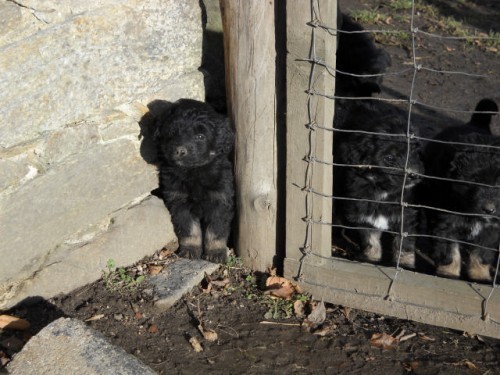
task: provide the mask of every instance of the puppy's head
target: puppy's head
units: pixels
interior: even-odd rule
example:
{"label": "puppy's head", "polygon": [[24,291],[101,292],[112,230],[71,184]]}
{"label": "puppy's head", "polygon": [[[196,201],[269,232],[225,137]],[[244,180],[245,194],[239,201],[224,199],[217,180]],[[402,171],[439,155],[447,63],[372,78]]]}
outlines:
{"label": "puppy's head", "polygon": [[391,108],[358,106],[352,111],[347,119],[345,127],[351,131],[361,131],[357,133],[339,134],[340,138],[338,142],[342,162],[346,164],[362,165],[367,167],[355,169],[357,178],[368,181],[369,185],[379,192],[392,193],[400,192],[404,185],[406,191],[414,187],[420,179],[419,175],[423,173],[423,166],[420,155],[421,147],[415,140],[406,138],[407,119],[397,111],[393,112]]}
{"label": "puppy's head", "polygon": [[419,176],[423,171],[423,166],[419,154],[419,146],[414,142],[408,143],[404,137],[387,137],[378,135],[373,137],[373,140],[367,150],[365,150],[362,164],[370,164],[374,167],[365,171],[365,177],[381,190],[385,190],[389,193],[400,192],[404,185],[404,190],[409,190],[416,186],[420,179]]}
{"label": "puppy's head", "polygon": [[460,151],[455,154],[450,166],[449,172],[447,177],[463,182],[451,182],[449,194],[462,212],[484,215],[482,219],[489,222],[493,220],[497,222],[500,220],[500,154],[483,151]]}
{"label": "puppy's head", "polygon": [[227,118],[215,112],[208,104],[189,99],[181,99],[175,103],[158,119],[155,137],[159,145],[160,158],[169,164],[187,168],[201,167],[208,164],[221,155],[226,155],[231,152],[234,141],[234,135]]}

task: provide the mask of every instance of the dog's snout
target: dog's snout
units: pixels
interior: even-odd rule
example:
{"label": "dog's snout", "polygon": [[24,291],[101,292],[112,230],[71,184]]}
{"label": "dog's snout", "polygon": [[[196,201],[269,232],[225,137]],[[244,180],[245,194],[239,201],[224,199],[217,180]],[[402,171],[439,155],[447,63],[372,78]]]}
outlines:
{"label": "dog's snout", "polygon": [[187,148],[183,146],[180,146],[175,149],[175,156],[179,158],[186,156],[188,153],[188,152]]}
{"label": "dog's snout", "polygon": [[494,203],[492,202],[487,202],[483,204],[482,207],[483,212],[487,214],[493,214],[496,212],[496,208]]}
{"label": "dog's snout", "polygon": [[417,173],[411,172],[409,172],[407,176],[407,178],[411,180],[415,180],[419,177]]}

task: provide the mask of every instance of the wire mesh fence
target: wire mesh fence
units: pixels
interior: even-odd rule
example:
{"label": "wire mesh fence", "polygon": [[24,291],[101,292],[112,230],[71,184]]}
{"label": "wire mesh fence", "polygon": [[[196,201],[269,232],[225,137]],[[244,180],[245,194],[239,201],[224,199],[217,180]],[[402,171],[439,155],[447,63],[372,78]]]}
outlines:
{"label": "wire mesh fence", "polygon": [[[500,241],[500,138],[488,125],[498,110],[493,100],[478,101],[484,97],[496,97],[499,85],[496,47],[500,41],[498,34],[470,28],[469,35],[450,35],[433,28],[422,14],[432,3],[413,0],[398,3],[398,22],[380,15],[375,27],[359,28],[354,21],[339,13],[336,26],[324,22],[320,0],[311,0],[309,26],[311,35],[309,55],[297,59],[310,65],[310,77],[308,81],[306,111],[308,115],[306,164],[304,185],[296,184],[305,194],[305,234],[297,275],[303,282],[312,279],[303,266],[313,257],[322,262],[335,261],[337,256],[387,266],[392,269],[383,298],[390,300],[401,276],[407,270],[482,283],[490,287],[479,299],[481,319],[500,325],[490,314],[489,301],[499,293]],[[358,53],[347,57],[364,59],[333,64],[327,63],[316,37],[319,32],[336,40],[339,48],[346,48],[346,39],[352,47],[357,38],[362,41]],[[333,231],[331,252],[319,249],[313,240],[313,232],[320,226],[330,226]],[[386,53],[367,35],[401,38],[399,44],[389,49],[393,63],[380,63]],[[315,140],[328,132],[334,139],[333,158],[316,155]],[[315,105],[318,97],[329,100],[335,107],[335,119],[317,118]],[[319,166],[333,173],[333,191],[327,191],[314,183]],[[313,200],[326,199],[333,204],[333,217],[313,209]],[[328,92],[316,85],[318,72],[328,79],[336,81],[336,92]],[[480,64],[471,57],[481,54],[486,63]],[[460,93],[443,90],[446,85],[456,88]],[[433,43],[439,52],[432,54],[428,43]]]}

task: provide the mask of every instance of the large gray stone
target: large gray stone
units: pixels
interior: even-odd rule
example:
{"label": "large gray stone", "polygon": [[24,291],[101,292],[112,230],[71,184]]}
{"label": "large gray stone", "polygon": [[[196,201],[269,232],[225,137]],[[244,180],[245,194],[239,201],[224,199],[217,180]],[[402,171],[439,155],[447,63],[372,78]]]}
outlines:
{"label": "large gray stone", "polygon": [[109,343],[102,334],[86,326],[83,322],[68,318],[60,318],[47,326],[31,339],[9,365],[8,370],[11,375],[65,375],[69,374],[88,375],[118,374],[123,375],[151,375],[156,374],[153,370],[124,350]]}
{"label": "large gray stone", "polygon": [[59,246],[58,250],[50,254],[45,261],[44,267],[13,289],[12,297],[8,300],[5,306],[11,306],[29,297],[38,296],[46,298],[62,293],[67,293],[80,286],[93,282],[101,277],[109,259],[113,259],[118,267],[129,265],[163,247],[174,240],[175,236],[171,222],[163,201],[153,196],[149,196],[138,205],[124,209],[117,213],[100,226],[96,226],[85,232],[80,233]]}
{"label": "large gray stone", "polygon": [[124,139],[118,141],[89,148],[86,153],[78,155],[51,169],[45,174],[36,178],[24,187],[2,198],[0,204],[0,258],[4,261],[0,262],[0,309],[5,302],[5,299],[11,297],[11,292],[7,293],[13,286],[30,278],[45,267],[52,253],[57,252],[66,239],[96,223],[109,222],[111,214],[126,206],[135,199],[146,194],[158,185],[156,170],[142,160],[133,142]]}
{"label": "large gray stone", "polygon": [[[42,19],[43,31],[35,33],[0,48],[0,69],[2,76],[0,83],[0,100],[2,104],[0,120],[0,147],[8,147],[27,140],[40,137],[44,132],[56,130],[67,124],[76,123],[110,108],[138,99],[146,104],[150,101],[169,91],[169,87],[182,81],[182,77],[197,70],[201,62],[202,35],[201,12],[198,0],[188,0],[180,2],[175,0],[129,0],[125,1],[94,1],[86,2],[34,1],[25,3],[41,11],[31,11],[35,16],[41,12],[51,17],[49,27]],[[10,12],[0,14],[0,24],[17,19],[18,15],[9,4]],[[203,87],[199,83],[195,97],[203,98]],[[63,9],[61,16],[51,10],[59,7]],[[176,98],[162,97],[168,100]]]}
{"label": "large gray stone", "polygon": [[76,288],[99,277],[108,259],[113,259],[120,265],[129,265],[175,239],[167,212],[161,201],[147,196],[158,186],[157,171],[151,163],[154,150],[141,144],[139,123],[148,110],[148,104],[155,100],[174,101],[182,97],[204,99],[203,75],[198,71],[202,53],[202,24],[200,2],[196,0],[66,0],[18,0],[0,2],[0,103],[0,270],[0,309],[5,309],[25,298],[37,295],[47,297]]}

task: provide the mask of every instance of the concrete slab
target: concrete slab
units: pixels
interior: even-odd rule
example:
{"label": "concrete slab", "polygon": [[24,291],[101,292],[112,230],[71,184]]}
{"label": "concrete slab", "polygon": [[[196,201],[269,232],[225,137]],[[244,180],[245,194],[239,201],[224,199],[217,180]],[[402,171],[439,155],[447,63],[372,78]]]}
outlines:
{"label": "concrete slab", "polygon": [[149,281],[155,286],[155,294],[158,299],[155,304],[160,310],[166,310],[177,302],[180,298],[203,280],[205,273],[210,274],[216,271],[220,265],[201,260],[192,260],[181,258],[175,262],[170,264],[159,274],[151,277]]}

